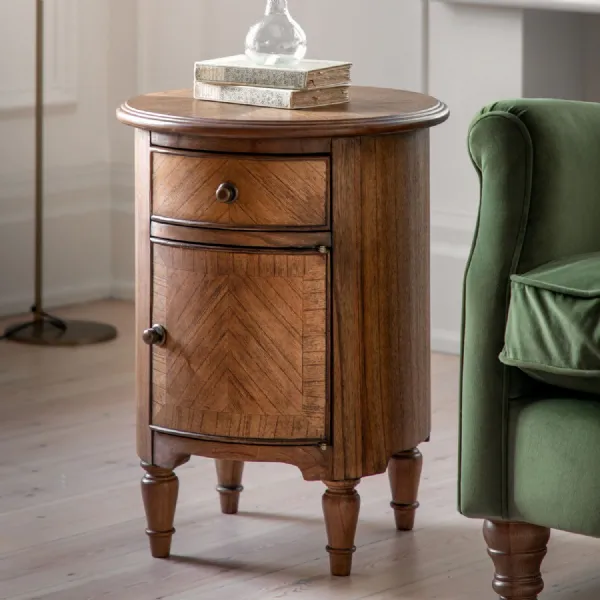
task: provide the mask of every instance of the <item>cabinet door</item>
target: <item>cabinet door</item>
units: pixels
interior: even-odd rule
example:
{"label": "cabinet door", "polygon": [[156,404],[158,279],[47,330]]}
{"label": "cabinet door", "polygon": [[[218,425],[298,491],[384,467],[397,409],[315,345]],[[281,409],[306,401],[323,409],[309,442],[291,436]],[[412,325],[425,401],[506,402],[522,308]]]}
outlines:
{"label": "cabinet door", "polygon": [[152,426],[208,438],[231,438],[266,441],[323,440],[327,438],[328,387],[327,382],[327,302],[328,256],[316,253],[248,252],[153,244],[153,322],[164,326],[167,332],[165,345],[153,349]]}

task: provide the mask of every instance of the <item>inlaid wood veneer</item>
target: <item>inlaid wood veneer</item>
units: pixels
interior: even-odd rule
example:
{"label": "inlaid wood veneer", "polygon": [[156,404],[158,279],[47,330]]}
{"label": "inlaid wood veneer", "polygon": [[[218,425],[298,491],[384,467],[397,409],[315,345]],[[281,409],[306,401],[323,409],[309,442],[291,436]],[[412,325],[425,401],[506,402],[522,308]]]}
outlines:
{"label": "inlaid wood veneer", "polygon": [[289,439],[326,441],[327,407],[327,255],[317,254],[252,253],[210,250],[154,244],[153,322],[162,323],[167,331],[166,344],[153,350],[153,426],[204,436],[265,440]]}
{"label": "inlaid wood veneer", "polygon": [[[152,152],[153,215],[175,221],[185,221],[208,225],[250,227],[273,226],[282,227],[307,226],[328,227],[329,175],[329,161],[328,157],[282,158],[264,157],[258,158],[200,154],[196,156],[158,152]],[[237,189],[238,197],[232,204],[220,203],[214,194],[222,183],[229,183]]]}

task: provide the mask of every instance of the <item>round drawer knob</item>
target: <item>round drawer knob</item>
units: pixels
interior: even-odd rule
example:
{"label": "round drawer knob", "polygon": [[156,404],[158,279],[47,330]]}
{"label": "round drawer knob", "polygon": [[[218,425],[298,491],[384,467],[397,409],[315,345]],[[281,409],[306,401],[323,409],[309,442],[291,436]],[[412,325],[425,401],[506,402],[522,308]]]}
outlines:
{"label": "round drawer knob", "polygon": [[232,204],[237,200],[238,196],[238,191],[235,185],[231,183],[227,182],[221,184],[217,189],[216,194],[216,198],[218,202],[226,204]]}
{"label": "round drawer knob", "polygon": [[167,332],[163,326],[159,325],[154,325],[153,327],[144,331],[143,336],[143,340],[147,345],[151,345],[162,346],[166,341]]}

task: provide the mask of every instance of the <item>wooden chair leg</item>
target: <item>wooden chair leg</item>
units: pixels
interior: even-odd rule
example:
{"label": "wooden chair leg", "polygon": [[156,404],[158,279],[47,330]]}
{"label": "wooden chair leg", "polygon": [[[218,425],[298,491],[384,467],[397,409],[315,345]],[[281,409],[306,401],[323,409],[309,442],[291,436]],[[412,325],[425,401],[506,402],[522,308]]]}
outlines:
{"label": "wooden chair leg", "polygon": [[393,455],[388,466],[388,473],[392,495],[391,505],[394,510],[397,530],[406,531],[413,530],[416,511],[419,505],[417,501],[423,462],[423,456],[417,448]]}
{"label": "wooden chair leg", "polygon": [[218,480],[217,490],[220,495],[220,500],[222,513],[227,514],[236,514],[238,511],[240,494],[244,487],[241,485],[244,466],[244,462],[228,460],[215,460]]}
{"label": "wooden chair leg", "polygon": [[328,540],[327,550],[330,555],[330,564],[331,574],[335,576],[350,576],[352,565],[352,556],[356,549],[354,544],[360,508],[360,497],[355,489],[361,480],[349,480],[334,482],[325,481],[324,483],[328,488],[324,494],[322,501]]}
{"label": "wooden chair leg", "polygon": [[542,562],[547,552],[547,546],[550,536],[550,529],[524,523],[500,522],[486,520],[483,527],[484,537],[488,546],[488,552],[493,561],[496,570],[492,587],[502,600],[536,600],[543,589],[544,585],[540,570]]}
{"label": "wooden chair leg", "polygon": [[146,532],[149,537],[152,556],[156,558],[168,558],[170,553],[172,537],[175,532],[174,523],[179,484],[178,479],[172,470],[160,468],[143,462],[142,467],[147,471],[142,480],[142,495],[146,514],[147,524]]}

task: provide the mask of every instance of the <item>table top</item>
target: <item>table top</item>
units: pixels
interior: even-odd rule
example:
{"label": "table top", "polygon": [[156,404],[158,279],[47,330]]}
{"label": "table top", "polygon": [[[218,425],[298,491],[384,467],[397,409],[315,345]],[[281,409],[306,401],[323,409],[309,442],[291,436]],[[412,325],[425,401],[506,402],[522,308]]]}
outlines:
{"label": "table top", "polygon": [[450,115],[446,105],[433,97],[415,92],[383,88],[351,86],[349,103],[310,109],[290,110],[195,100],[191,89],[159,92],[136,97],[123,104],[117,111],[119,121],[134,127],[164,133],[231,138],[309,138],[354,136],[390,133],[434,126],[445,121]]}

